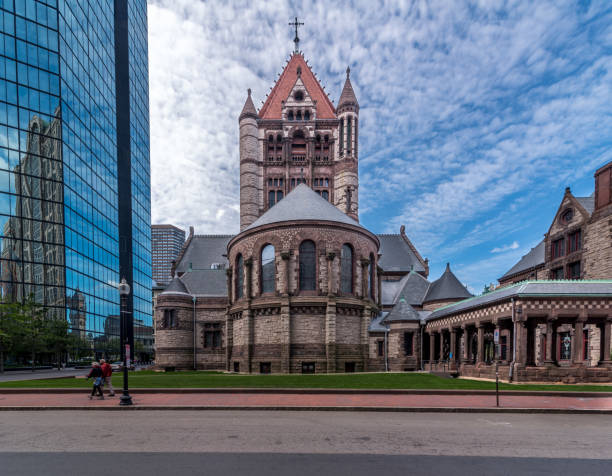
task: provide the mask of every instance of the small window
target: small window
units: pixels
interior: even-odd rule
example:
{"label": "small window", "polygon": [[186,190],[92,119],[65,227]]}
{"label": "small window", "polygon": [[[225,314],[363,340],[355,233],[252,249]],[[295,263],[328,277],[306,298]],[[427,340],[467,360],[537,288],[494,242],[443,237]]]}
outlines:
{"label": "small window", "polygon": [[278,134],[276,139],[278,143],[279,141],[279,144],[282,140],[282,136],[279,134]]}
{"label": "small window", "polygon": [[569,209],[565,211],[564,211],[561,217],[561,221],[566,224],[570,222],[574,216],[573,209]]}
{"label": "small window", "polygon": [[204,347],[208,349],[217,349],[222,347],[221,332],[220,330],[204,330]]}
{"label": "small window", "polygon": [[581,268],[580,261],[578,261],[568,265],[568,278],[574,280],[580,279],[581,275]]}
{"label": "small window", "polygon": [[300,290],[316,290],[316,251],[314,242],[308,240],[301,243],[299,247],[299,286]]}
{"label": "small window", "polygon": [[275,195],[276,197],[275,191],[269,191],[269,208],[273,207],[275,204]]}
{"label": "small window", "polygon": [[282,201],[283,196],[283,192],[281,191],[277,191],[277,201],[278,203],[281,199]]}
{"label": "small window", "polygon": [[551,243],[552,251],[551,249],[552,258],[554,259],[565,255],[565,242],[564,238],[561,238],[556,240]]}
{"label": "small window", "polygon": [[413,354],[413,339],[414,333],[412,332],[404,332],[404,355],[407,356],[412,356]]}
{"label": "small window", "polygon": [[563,332],[559,334],[560,352],[560,360],[571,360],[571,337],[569,332]]}
{"label": "small window", "polygon": [[271,363],[269,362],[260,362],[260,373],[263,374],[271,374]]}
{"label": "small window", "polygon": [[569,235],[568,238],[568,243],[569,253],[572,253],[581,249],[581,230],[577,230]]}
{"label": "small window", "polygon": [[379,340],[378,342],[377,340],[377,355],[380,357],[384,356],[384,342],[383,340]]}
{"label": "small window", "polygon": [[302,362],[302,373],[305,374],[314,374],[315,372],[315,362]]}
{"label": "small window", "polygon": [[299,90],[294,93],[294,99],[297,101],[302,101],[304,98],[303,92],[300,90]]}
{"label": "small window", "polygon": [[240,371],[240,362],[236,361],[233,364],[233,370],[235,373],[239,373]]}
{"label": "small window", "polygon": [[239,299],[243,297],[244,279],[244,262],[243,257],[240,253],[237,257],[236,262],[236,298]]}
{"label": "small window", "polygon": [[302,118],[302,113],[301,111],[297,111],[296,116],[296,120],[301,120]]}
{"label": "small window", "polygon": [[564,276],[563,267],[558,267],[560,268],[553,269],[551,272],[551,279],[556,280],[560,280],[564,279]]}
{"label": "small window", "polygon": [[321,195],[324,199],[329,201],[329,194],[327,190],[323,190],[325,191],[322,191]]}
{"label": "small window", "polygon": [[268,140],[271,144],[274,140],[273,135],[269,135]]}
{"label": "small window", "polygon": [[294,117],[293,111],[289,111],[288,115],[288,119],[289,121],[293,121]]}
{"label": "small window", "polygon": [[307,121],[311,120],[310,119],[310,113],[309,111],[305,111],[304,115],[304,119]]}
{"label": "small window", "polygon": [[356,365],[355,362],[345,362],[345,373],[354,373],[356,369]]}

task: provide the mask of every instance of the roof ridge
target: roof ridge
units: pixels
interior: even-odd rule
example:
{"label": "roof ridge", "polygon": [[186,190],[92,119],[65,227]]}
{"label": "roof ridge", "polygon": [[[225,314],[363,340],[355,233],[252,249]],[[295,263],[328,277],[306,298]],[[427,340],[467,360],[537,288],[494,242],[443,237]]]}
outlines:
{"label": "roof ridge", "polygon": [[199,238],[205,237],[218,238],[223,238],[236,236],[233,234],[197,234],[192,236]]}

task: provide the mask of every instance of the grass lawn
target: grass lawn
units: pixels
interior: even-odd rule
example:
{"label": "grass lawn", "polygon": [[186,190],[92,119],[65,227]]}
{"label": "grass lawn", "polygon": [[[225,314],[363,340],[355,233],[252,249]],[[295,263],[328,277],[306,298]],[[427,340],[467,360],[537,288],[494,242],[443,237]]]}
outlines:
{"label": "grass lawn", "polygon": [[[464,379],[448,379],[425,373],[392,373],[293,375],[246,375],[226,374],[218,372],[196,372],[190,371],[161,373],[150,371],[130,372],[129,379],[130,388],[284,388],[325,388],[350,389],[495,389],[495,383]],[[0,383],[0,388],[83,388],[91,386],[91,380],[76,378],[13,381]],[[598,392],[612,392],[612,385],[525,385],[500,383],[500,389],[511,390],[593,391]],[[113,385],[117,388],[122,387],[122,374],[114,374]]]}

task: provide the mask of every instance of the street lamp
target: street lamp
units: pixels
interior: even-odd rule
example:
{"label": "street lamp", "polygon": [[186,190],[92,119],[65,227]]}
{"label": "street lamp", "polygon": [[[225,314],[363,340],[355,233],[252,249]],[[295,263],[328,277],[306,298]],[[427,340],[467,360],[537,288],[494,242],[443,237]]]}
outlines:
{"label": "street lamp", "polygon": [[121,332],[123,339],[121,343],[123,356],[123,392],[119,404],[123,406],[128,405],[132,405],[132,399],[129,394],[128,385],[128,368],[129,350],[128,346],[129,342],[127,323],[128,320],[126,315],[127,299],[130,293],[130,287],[124,277],[118,287],[120,298],[120,320]]}

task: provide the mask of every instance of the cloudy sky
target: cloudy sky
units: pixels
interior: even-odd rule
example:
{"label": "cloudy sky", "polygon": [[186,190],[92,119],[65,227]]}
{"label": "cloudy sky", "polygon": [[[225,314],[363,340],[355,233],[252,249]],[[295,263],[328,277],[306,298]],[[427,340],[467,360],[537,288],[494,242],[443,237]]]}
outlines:
{"label": "cloudy sky", "polygon": [[473,292],[480,292],[484,284],[493,282],[542,239],[568,185],[578,197],[592,194],[594,170],[612,159],[612,3],[606,0],[589,2],[551,1],[450,1],[337,2],[149,0],[149,30],[153,223],[171,223],[204,234],[237,233],[239,225],[238,116],[250,87],[259,108],[292,51],[292,31],[287,22],[297,15],[303,23],[300,47],[335,103],[339,96],[348,64],[360,107],[360,220],[376,233],[398,233],[401,224],[422,254],[430,259],[432,279],[440,276],[447,261]]}

